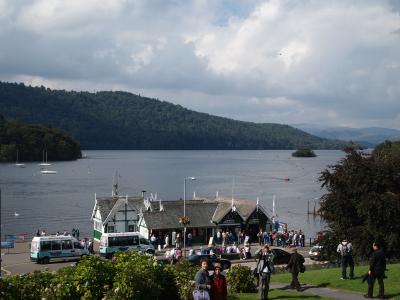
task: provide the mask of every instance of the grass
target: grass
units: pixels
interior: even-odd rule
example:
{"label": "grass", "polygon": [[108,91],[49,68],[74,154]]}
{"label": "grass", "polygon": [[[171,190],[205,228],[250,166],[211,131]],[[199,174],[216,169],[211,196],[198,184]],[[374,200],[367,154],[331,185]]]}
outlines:
{"label": "grass", "polygon": [[[268,299],[308,299],[315,299],[326,300],[330,298],[327,298],[321,297],[309,294],[303,292],[287,291],[275,290],[273,290],[269,292]],[[233,298],[233,299],[242,300],[257,300],[259,296],[255,293],[248,293],[246,294],[236,294],[237,298]]]}
{"label": "grass", "polygon": [[[341,268],[333,268],[318,270],[311,270],[299,275],[299,279],[302,284],[316,285],[316,286],[333,288],[341,290],[346,290],[366,293],[367,289],[367,282],[362,283],[362,277],[368,270],[368,266],[355,266],[355,280],[341,280]],[[387,266],[388,271],[386,273],[388,278],[384,280],[385,288],[385,295],[393,299],[400,299],[400,264],[392,264]],[[279,274],[271,276],[271,282],[284,282],[289,283],[291,279],[291,275],[288,273],[283,274]],[[378,285],[376,281],[374,288],[374,295],[376,296],[378,292]]]}

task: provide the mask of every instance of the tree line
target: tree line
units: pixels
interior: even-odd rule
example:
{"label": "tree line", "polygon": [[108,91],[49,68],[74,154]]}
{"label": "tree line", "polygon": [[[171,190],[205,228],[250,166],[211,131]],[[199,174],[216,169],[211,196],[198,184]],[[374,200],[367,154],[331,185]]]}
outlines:
{"label": "tree line", "polygon": [[0,161],[16,161],[18,151],[18,157],[20,161],[41,161],[43,158],[43,151],[47,151],[47,157],[49,161],[64,160],[73,160],[81,157],[81,150],[78,142],[60,130],[42,126],[22,123],[15,120],[5,118],[4,116],[0,115]]}
{"label": "tree line", "polygon": [[324,149],[340,149],[346,144],[341,141],[325,139],[313,136],[291,126],[271,123],[258,123],[244,122],[193,111],[178,105],[125,92],[98,92],[94,93],[59,90],[53,90],[43,87],[32,87],[21,84],[0,82],[0,113],[27,122],[47,125],[63,129],[79,141],[84,149],[236,149],[292,149],[301,148]]}

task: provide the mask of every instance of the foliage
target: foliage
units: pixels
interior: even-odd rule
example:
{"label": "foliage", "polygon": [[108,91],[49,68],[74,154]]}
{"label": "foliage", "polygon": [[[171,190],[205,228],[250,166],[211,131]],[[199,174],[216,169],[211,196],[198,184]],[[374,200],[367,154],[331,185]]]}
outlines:
{"label": "foliage", "polygon": [[232,291],[238,293],[242,292],[246,293],[253,292],[256,290],[255,280],[252,274],[250,267],[240,265],[236,265],[232,266],[227,275],[227,279],[229,283],[231,292]]}
{"label": "foliage", "polygon": [[42,299],[41,295],[45,294],[45,290],[50,284],[50,283],[54,278],[54,274],[46,272],[35,271],[35,272],[24,275],[19,276],[19,275],[8,277],[4,279],[0,279],[0,299],[7,300],[22,299],[31,300]]}
{"label": "foliage", "polygon": [[173,265],[168,265],[164,267],[166,271],[173,274],[175,282],[175,284],[178,289],[179,295],[181,299],[186,300],[192,299],[192,293],[194,289],[194,285],[192,282],[194,278],[197,271],[196,267],[187,261],[183,260],[179,260],[177,264]]}
{"label": "foliage", "polygon": [[300,148],[302,149],[298,149],[294,152],[292,154],[293,157],[316,157],[316,155],[312,149],[306,148]]}
{"label": "foliage", "polygon": [[322,172],[320,179],[327,192],[321,199],[320,214],[327,222],[331,231],[324,243],[328,247],[332,247],[344,238],[350,239],[355,249],[355,253],[360,260],[368,257],[371,251],[371,246],[374,241],[382,242],[386,255],[400,257],[400,224],[397,219],[400,214],[400,159],[399,142],[389,143],[377,146],[372,155],[368,155],[351,148],[346,149],[347,156],[337,164]]}
{"label": "foliage", "polygon": [[163,271],[158,266],[156,261],[153,257],[128,251],[120,253],[116,254],[115,264],[116,274],[114,279],[114,283],[112,292],[108,294],[108,299],[142,299],[144,300],[159,299],[161,295],[161,285],[158,281],[157,272]]}
{"label": "foliage", "polygon": [[49,124],[54,127],[61,128],[78,140],[85,149],[236,149],[294,149],[300,147],[309,147],[315,149],[341,149],[345,142],[329,140],[313,136],[291,126],[268,123],[260,124],[238,121],[196,112],[186,109],[181,106],[124,92],[69,92],[62,90],[51,90],[44,87],[28,87],[23,84],[0,83],[0,113],[27,122],[42,124]]}
{"label": "foliage", "polygon": [[21,123],[11,119],[7,119],[0,115],[0,161],[15,161],[18,152],[19,161],[41,161],[43,157],[43,151],[47,150],[48,156],[48,160],[73,160],[81,157],[81,152],[79,143],[74,140],[65,133],[59,130],[37,125],[32,125]]}

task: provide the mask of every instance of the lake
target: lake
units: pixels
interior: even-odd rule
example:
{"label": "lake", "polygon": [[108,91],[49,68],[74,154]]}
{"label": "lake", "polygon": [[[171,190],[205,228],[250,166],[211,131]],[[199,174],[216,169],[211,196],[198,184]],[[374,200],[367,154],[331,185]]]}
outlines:
{"label": "lake", "polygon": [[72,228],[79,228],[82,236],[91,237],[93,225],[90,219],[94,204],[95,193],[99,196],[111,196],[113,176],[118,170],[119,195],[140,195],[142,190],[147,190],[146,194],[155,193],[163,200],[173,200],[183,198],[183,181],[185,176],[195,176],[196,180],[187,182],[186,188],[188,200],[194,195],[213,198],[217,195],[257,200],[272,214],[272,197],[276,194],[276,209],[279,221],[288,223],[289,229],[302,229],[308,237],[314,237],[316,232],[325,226],[319,219],[307,216],[307,200],[312,208],[324,191],[320,187],[318,178],[321,171],[343,158],[345,152],[328,150],[315,151],[318,156],[314,158],[291,158],[292,151],[281,150],[251,151],[220,151],[82,151],[86,158],[70,162],[54,162],[48,169],[58,171],[53,175],[42,175],[38,163],[27,163],[25,168],[17,168],[11,163],[0,163],[0,187],[2,191],[2,235],[26,233],[31,236],[39,229],[44,229],[49,233],[66,230],[71,232]]}

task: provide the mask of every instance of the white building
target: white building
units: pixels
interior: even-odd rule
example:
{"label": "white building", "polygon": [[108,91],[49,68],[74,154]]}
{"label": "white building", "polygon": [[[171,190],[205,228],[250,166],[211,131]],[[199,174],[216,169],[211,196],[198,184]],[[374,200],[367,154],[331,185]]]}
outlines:
{"label": "white building", "polygon": [[130,197],[128,195],[122,196],[115,195],[111,197],[97,197],[95,194],[95,203],[92,214],[91,219],[93,222],[94,228],[94,239],[98,241],[103,233],[114,232],[134,232],[139,230],[137,226],[139,219],[139,214],[141,209],[146,209],[146,199],[144,202],[143,197],[138,196]]}

